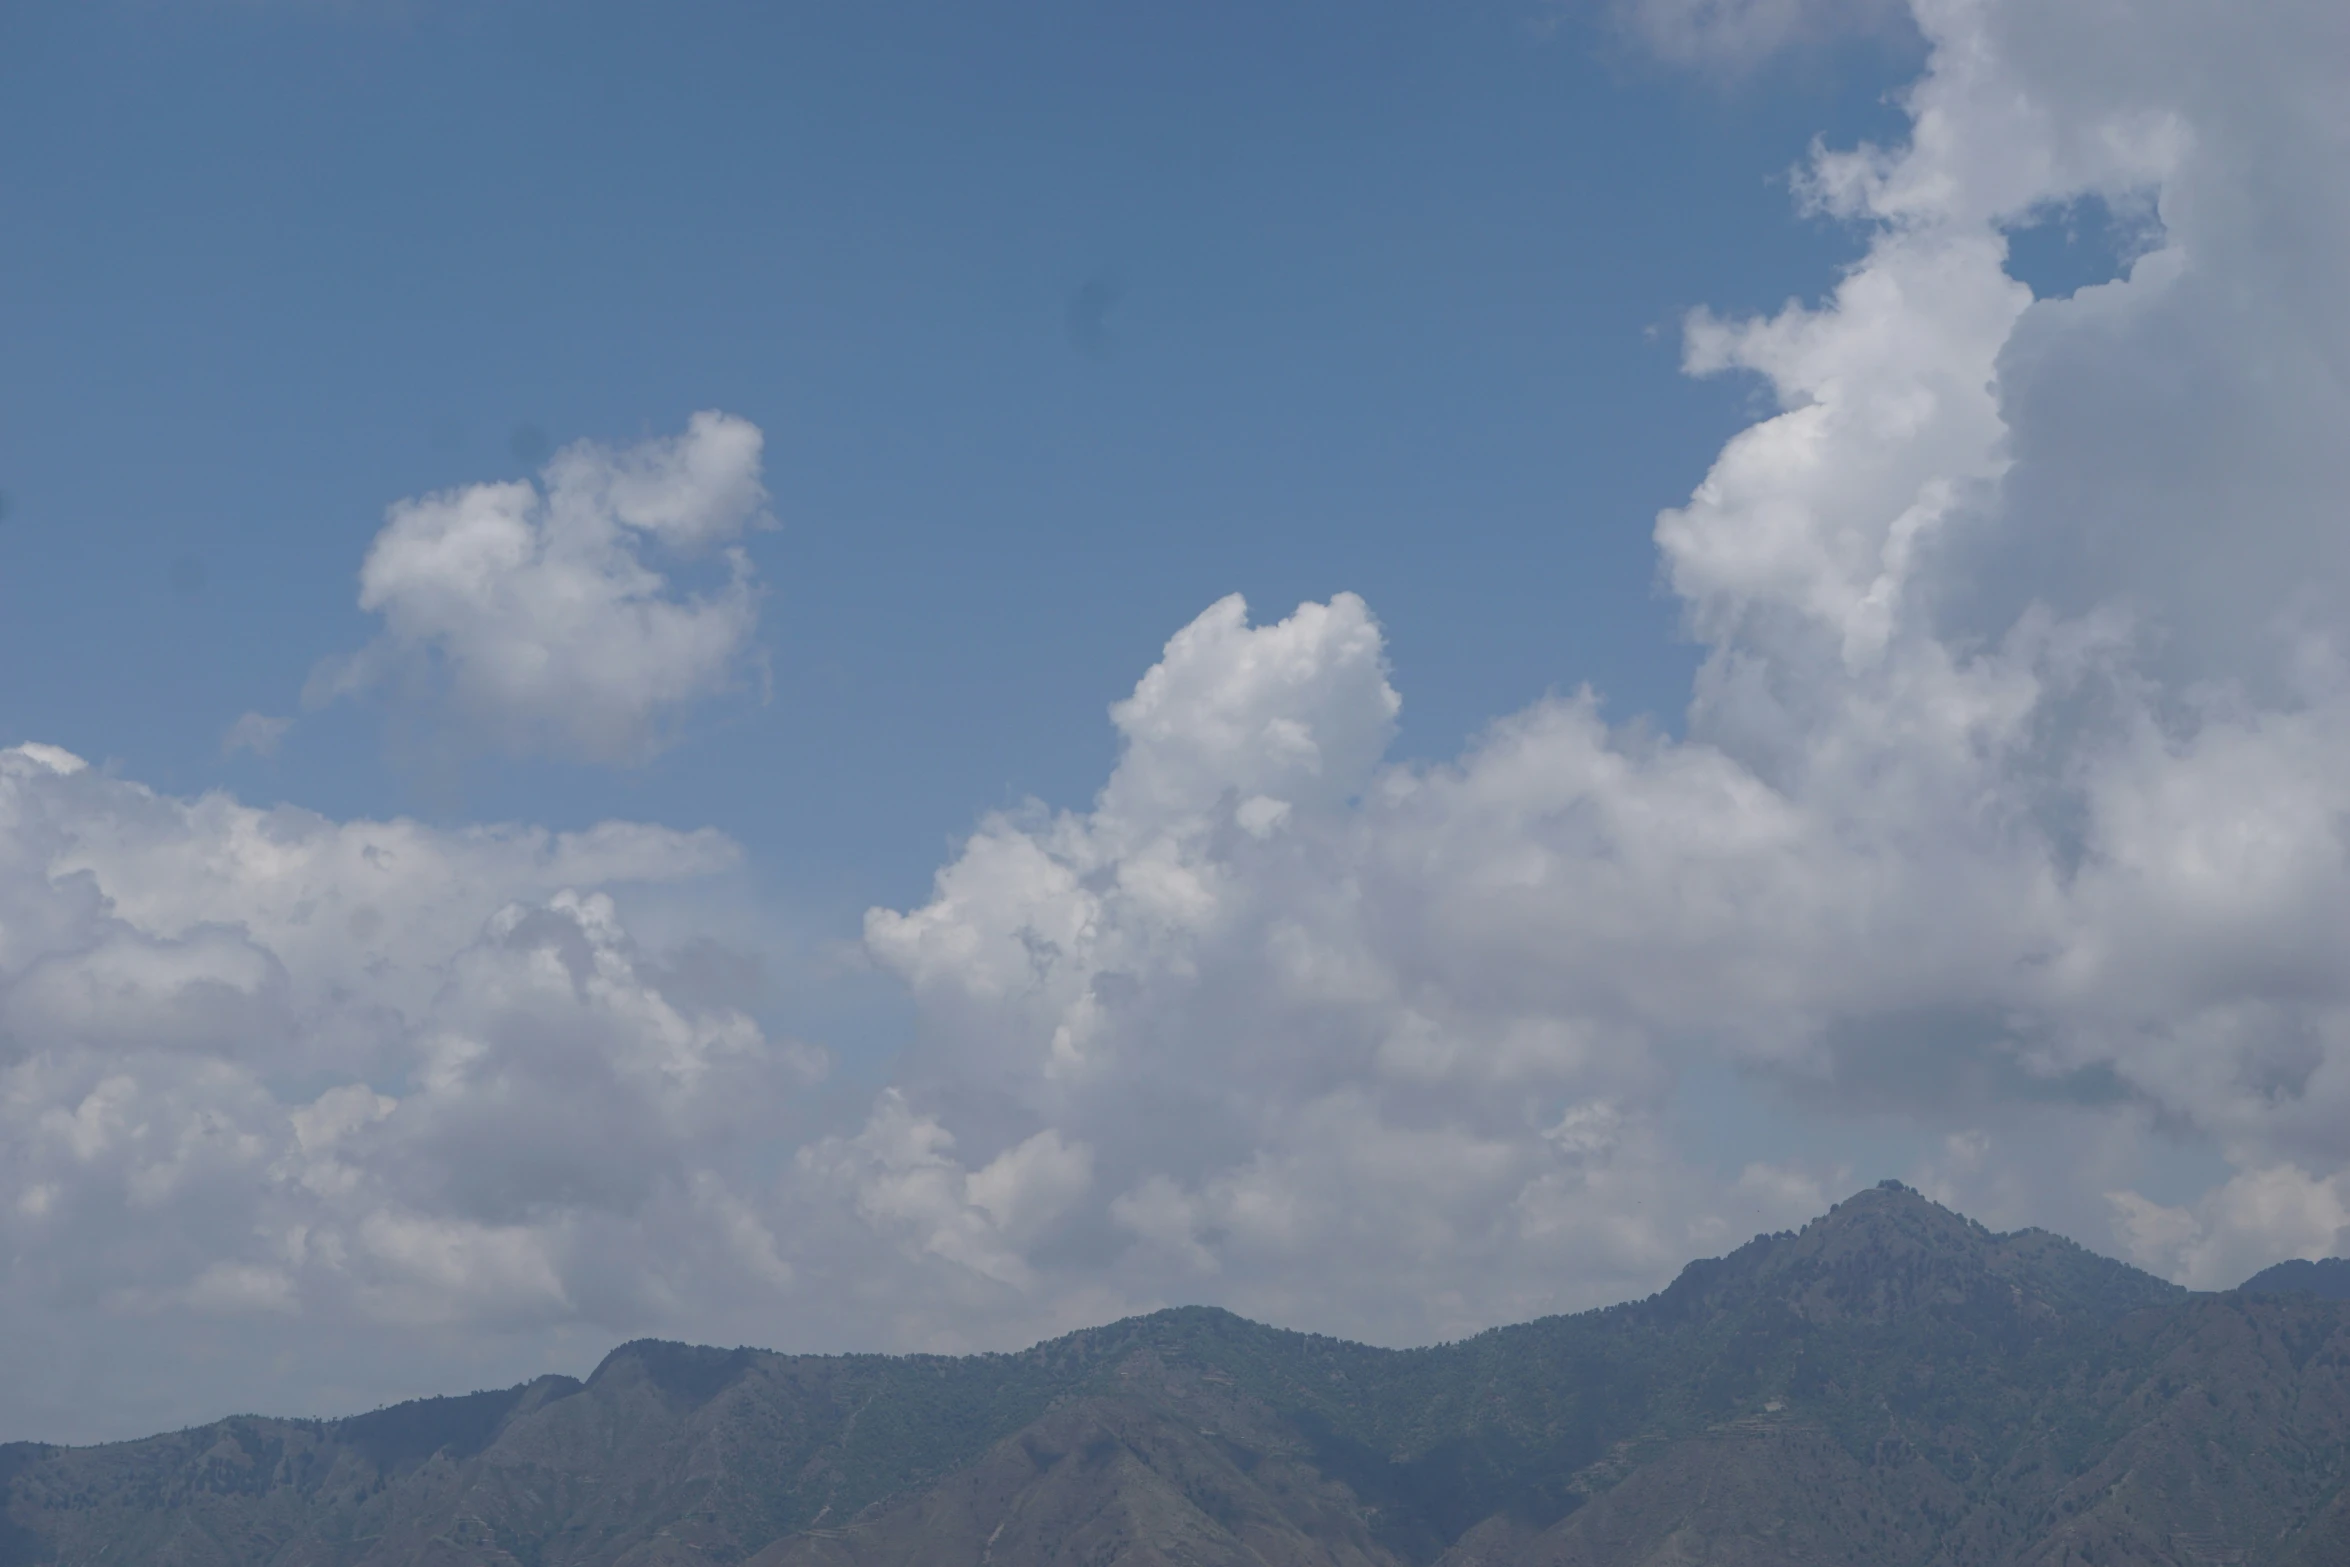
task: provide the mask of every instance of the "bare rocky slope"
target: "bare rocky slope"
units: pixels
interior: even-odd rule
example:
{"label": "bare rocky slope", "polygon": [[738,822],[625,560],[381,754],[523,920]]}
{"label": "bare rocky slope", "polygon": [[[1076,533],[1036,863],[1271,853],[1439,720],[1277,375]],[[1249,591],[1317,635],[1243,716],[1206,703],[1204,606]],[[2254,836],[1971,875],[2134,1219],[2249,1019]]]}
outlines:
{"label": "bare rocky slope", "polygon": [[1213,1309],[1163,1311],[1001,1356],[814,1357],[643,1342],[620,1347],[584,1382],[564,1377],[325,1422],[238,1417],[195,1430],[95,1448],[0,1447],[0,1567],[104,1562],[172,1567],[719,1567],[1827,1567],[2206,1567],[2342,1567],[2350,1558],[2350,1306],[2304,1291],[2193,1295],[2040,1231],[1996,1235],[1892,1183],[1856,1196],[1799,1232],[1762,1237],[1639,1303],[1492,1331],[1456,1344],[1396,1352],[1267,1328]]}

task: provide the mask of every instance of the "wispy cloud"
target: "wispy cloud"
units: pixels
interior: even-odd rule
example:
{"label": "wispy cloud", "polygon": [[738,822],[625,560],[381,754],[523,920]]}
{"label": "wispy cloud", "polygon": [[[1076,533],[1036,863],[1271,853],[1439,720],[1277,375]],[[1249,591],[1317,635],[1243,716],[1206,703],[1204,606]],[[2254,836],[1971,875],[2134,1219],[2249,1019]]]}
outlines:
{"label": "wispy cloud", "polygon": [[291,717],[275,717],[248,710],[231,724],[223,734],[221,748],[224,756],[247,752],[265,758],[275,755],[284,736],[293,725]]}

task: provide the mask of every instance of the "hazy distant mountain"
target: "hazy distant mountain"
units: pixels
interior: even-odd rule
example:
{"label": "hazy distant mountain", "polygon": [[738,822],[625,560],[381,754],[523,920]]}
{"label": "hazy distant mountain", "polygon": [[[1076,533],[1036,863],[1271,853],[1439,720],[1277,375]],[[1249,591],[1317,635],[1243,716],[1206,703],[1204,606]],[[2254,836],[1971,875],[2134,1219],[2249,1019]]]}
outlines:
{"label": "hazy distant mountain", "polygon": [[643,1342],[617,1349],[591,1377],[414,1403],[335,1423],[237,1418],[188,1432],[96,1448],[0,1447],[0,1567],[95,1562],[234,1567],[672,1567],[749,1562],[761,1567],[1890,1567],[2342,1567],[2350,1554],[2350,1306],[2303,1295],[2193,1295],[2040,1231],[1998,1236],[1900,1187],[1863,1192],[1798,1233],[1765,1236],[1635,1304],[1492,1331],[1453,1345],[1396,1352],[1262,1327],[1214,1309],[1170,1310],[993,1357],[804,1357]]}
{"label": "hazy distant mountain", "polygon": [[2332,1258],[2317,1261],[2291,1260],[2277,1264],[2255,1275],[2239,1287],[2243,1292],[2257,1294],[2307,1294],[2330,1300],[2350,1300],[2350,1259]]}

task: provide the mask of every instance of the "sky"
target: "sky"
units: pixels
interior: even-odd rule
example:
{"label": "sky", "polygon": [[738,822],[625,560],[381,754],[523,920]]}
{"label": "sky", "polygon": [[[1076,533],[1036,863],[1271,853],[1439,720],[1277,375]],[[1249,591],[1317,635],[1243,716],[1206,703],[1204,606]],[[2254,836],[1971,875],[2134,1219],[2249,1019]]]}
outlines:
{"label": "sky", "polygon": [[0,1438],[114,1439],[243,1410],[322,1415],[588,1365],[638,1335],[800,1350],[997,1348],[1176,1302],[1399,1345],[1618,1300],[1889,1175],[2000,1228],[2040,1224],[2197,1288],[2350,1247],[2350,527],[2347,13],[2311,0],[2241,10],[2170,0],[1277,0],[1246,5],[541,4],[528,0],[35,0],[0,12],[0,1316]]}

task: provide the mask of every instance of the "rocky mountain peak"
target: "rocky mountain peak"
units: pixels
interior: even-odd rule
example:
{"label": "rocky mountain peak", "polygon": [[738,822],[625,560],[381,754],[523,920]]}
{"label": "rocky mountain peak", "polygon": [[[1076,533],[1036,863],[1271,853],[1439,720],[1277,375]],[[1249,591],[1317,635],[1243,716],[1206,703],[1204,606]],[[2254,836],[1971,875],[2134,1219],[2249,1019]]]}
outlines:
{"label": "rocky mountain peak", "polygon": [[1797,1231],[1760,1236],[1726,1257],[1693,1263],[1655,1302],[1669,1314],[1776,1308],[1806,1322],[1886,1321],[1918,1313],[1951,1312],[2048,1320],[2116,1316],[2178,1297],[2178,1287],[2041,1230],[1996,1233],[1895,1180],[1855,1194]]}

